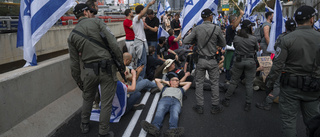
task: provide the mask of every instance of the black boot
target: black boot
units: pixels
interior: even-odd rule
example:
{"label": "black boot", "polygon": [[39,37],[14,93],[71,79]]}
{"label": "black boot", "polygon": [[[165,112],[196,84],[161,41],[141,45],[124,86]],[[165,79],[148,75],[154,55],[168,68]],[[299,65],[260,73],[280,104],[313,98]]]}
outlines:
{"label": "black boot", "polygon": [[264,101],[265,102],[260,103],[256,103],[256,107],[263,110],[267,110],[267,111],[271,110],[272,103],[268,103]]}

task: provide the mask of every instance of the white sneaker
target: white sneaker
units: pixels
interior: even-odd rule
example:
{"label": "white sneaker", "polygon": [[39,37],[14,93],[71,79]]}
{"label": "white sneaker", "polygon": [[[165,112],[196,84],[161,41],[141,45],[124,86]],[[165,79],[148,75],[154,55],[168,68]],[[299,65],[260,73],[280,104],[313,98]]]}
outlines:
{"label": "white sneaker", "polygon": [[259,90],[259,86],[255,86],[252,88],[256,91]]}

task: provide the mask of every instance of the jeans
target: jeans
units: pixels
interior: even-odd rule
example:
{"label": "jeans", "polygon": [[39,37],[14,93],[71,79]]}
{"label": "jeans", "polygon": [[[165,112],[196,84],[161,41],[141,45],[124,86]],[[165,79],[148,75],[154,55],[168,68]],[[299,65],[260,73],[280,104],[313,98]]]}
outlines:
{"label": "jeans", "polygon": [[[155,53],[153,55],[154,58],[157,58],[157,49],[156,51],[157,47],[157,43],[159,42],[155,41],[147,41],[149,47],[150,46],[154,46],[155,48]],[[149,52],[149,54],[150,54],[150,53]]]}
{"label": "jeans", "polygon": [[181,105],[178,99],[177,99],[173,97],[162,97],[158,103],[157,110],[154,119],[152,123],[154,125],[159,129],[162,127],[162,122],[166,113],[168,112],[170,113],[169,124],[169,129],[177,128],[178,126],[179,115],[181,110]]}
{"label": "jeans", "polygon": [[141,93],[139,92],[133,92],[132,95],[131,93],[129,98],[127,98],[127,105],[125,113],[128,113],[132,108],[135,103],[136,105],[136,102],[140,99]]}
{"label": "jeans", "polygon": [[140,59],[138,59],[137,63],[137,67],[142,66],[140,65],[144,65],[144,67],[139,76],[142,76],[140,77],[144,78],[146,71],[147,62],[147,58],[146,49],[144,45],[143,46],[142,55]]}

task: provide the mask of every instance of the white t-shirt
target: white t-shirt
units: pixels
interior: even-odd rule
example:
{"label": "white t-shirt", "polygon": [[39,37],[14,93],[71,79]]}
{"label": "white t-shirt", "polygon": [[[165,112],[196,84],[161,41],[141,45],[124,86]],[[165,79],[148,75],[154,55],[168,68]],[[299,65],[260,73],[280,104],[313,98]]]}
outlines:
{"label": "white t-shirt", "polygon": [[144,24],[142,19],[138,20],[138,15],[137,15],[133,18],[132,22],[133,20],[133,30],[135,34],[135,38],[140,39],[138,40],[146,41],[146,38],[144,30]]}

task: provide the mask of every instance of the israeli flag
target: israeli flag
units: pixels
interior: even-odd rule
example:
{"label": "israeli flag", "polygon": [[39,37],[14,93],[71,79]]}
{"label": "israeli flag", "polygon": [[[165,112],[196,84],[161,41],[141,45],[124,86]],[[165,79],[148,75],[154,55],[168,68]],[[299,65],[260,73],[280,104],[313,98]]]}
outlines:
{"label": "israeli flag", "polygon": [[[119,122],[121,118],[124,114],[126,109],[127,101],[127,86],[121,82],[119,81],[117,81],[117,87],[116,91],[112,104],[112,108],[111,112],[110,121],[111,123],[115,123]],[[90,120],[94,121],[98,121],[99,122],[100,113],[100,109],[92,109],[91,113]],[[101,96],[101,89],[99,84],[99,92]],[[101,108],[101,103],[99,103],[99,108]]]}
{"label": "israeli flag", "polygon": [[171,9],[170,5],[168,1],[169,0],[165,0],[165,11],[170,11]]}
{"label": "israeli flag", "polygon": [[314,23],[314,28],[318,30],[319,28],[320,30],[320,18],[318,21]]}
{"label": "israeli flag", "polygon": [[280,0],[276,0],[275,3],[274,13],[272,27],[271,25],[270,37],[270,41],[267,50],[268,52],[275,53],[274,46],[275,43],[278,36],[285,31],[285,24],[283,18],[282,11],[282,7],[280,3]]}
{"label": "israeli flag", "polygon": [[72,7],[74,0],[21,0],[20,7],[19,22],[18,26],[17,39],[17,43],[16,47],[23,49],[23,57],[26,62],[25,66],[33,66],[37,65],[37,59],[36,54],[35,45],[46,32],[55,24],[58,19]]}
{"label": "israeli flag", "polygon": [[182,21],[181,23],[182,28],[182,32],[181,36],[184,36],[189,29],[193,27],[194,24],[201,24],[203,21],[201,17],[201,13],[204,9],[208,8],[211,9],[217,16],[217,9],[219,1],[220,0],[186,0],[181,14]]}
{"label": "israeli flag", "polygon": [[261,0],[248,0],[247,3],[246,7],[245,8],[245,12],[244,14],[245,16],[244,15],[245,19],[249,18],[251,14],[253,9],[258,5]]}
{"label": "israeli flag", "polygon": [[158,15],[156,15],[159,20],[159,23],[161,23],[161,16],[165,14],[165,11],[162,5],[161,6],[161,1],[159,1],[158,7],[157,11],[158,9],[157,14]]}
{"label": "israeli flag", "polygon": [[268,11],[273,12],[274,12],[274,10],[267,6],[265,6],[265,12],[270,12]]}
{"label": "israeli flag", "polygon": [[255,22],[257,18],[257,14],[254,15],[249,17],[248,19],[252,22],[254,23]]}
{"label": "israeli flag", "polygon": [[159,26],[158,31],[158,35],[157,35],[159,40],[160,37],[164,37],[168,38],[170,36],[167,31],[162,28],[162,26]]}

